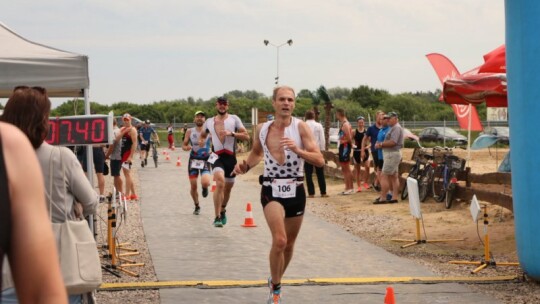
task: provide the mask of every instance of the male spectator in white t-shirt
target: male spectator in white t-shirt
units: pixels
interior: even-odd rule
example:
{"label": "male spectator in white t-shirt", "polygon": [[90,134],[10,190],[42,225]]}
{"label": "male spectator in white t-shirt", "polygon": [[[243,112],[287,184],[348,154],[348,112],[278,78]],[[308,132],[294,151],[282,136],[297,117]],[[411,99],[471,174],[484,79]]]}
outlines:
{"label": "male spectator in white t-shirt", "polygon": [[[314,184],[312,177],[314,167],[316,173],[321,196],[322,197],[328,197],[326,190],[326,185],[324,171],[324,166],[320,167],[316,167],[310,163],[306,162],[304,164],[304,168],[307,185],[308,197],[313,199],[315,192]],[[305,121],[311,130],[313,134],[316,143],[321,151],[325,151],[325,139],[323,126],[319,123],[315,121],[315,114],[313,110],[308,110],[305,114]]]}

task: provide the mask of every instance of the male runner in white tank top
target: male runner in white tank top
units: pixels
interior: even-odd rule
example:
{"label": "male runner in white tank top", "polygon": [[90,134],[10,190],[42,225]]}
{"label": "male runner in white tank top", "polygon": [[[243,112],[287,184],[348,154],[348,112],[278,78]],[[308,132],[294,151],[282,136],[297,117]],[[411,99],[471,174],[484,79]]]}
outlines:
{"label": "male runner in white tank top", "polygon": [[199,145],[203,146],[209,133],[211,135],[213,147],[213,152],[207,161],[212,164],[213,169],[212,171],[216,185],[216,189],[213,195],[215,214],[214,227],[222,227],[226,224],[227,220],[225,207],[226,208],[234,182],[234,176],[231,174],[237,162],[236,157],[236,144],[237,140],[249,140],[250,136],[237,115],[228,114],[229,104],[228,100],[224,97],[219,97],[216,102],[217,115],[206,120],[203,130],[205,130],[199,138]]}
{"label": "male runner in white tank top", "polygon": [[281,279],[292,257],[295,242],[302,223],[306,199],[305,190],[303,184],[303,169],[304,160],[318,167],[324,166],[324,159],[315,141],[308,125],[304,122],[292,116],[295,106],[295,94],[293,88],[282,86],[274,89],[272,102],[275,112],[275,120],[258,125],[253,143],[252,151],[244,162],[235,166],[234,174],[243,174],[256,165],[263,159],[265,163],[264,172],[262,179],[261,202],[263,206],[264,214],[272,235],[272,244],[269,257],[271,277],[269,279],[270,294],[267,303],[281,303]]}

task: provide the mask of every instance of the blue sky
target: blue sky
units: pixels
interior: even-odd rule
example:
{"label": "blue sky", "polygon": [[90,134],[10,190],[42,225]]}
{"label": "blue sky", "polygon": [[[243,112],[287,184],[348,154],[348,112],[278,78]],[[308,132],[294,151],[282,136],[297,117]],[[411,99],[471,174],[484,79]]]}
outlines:
{"label": "blue sky", "polygon": [[293,38],[293,45],[280,47],[280,84],[288,84],[299,90],[304,88],[312,90],[323,84],[328,88],[337,86],[352,88],[364,84],[396,93],[406,91],[434,90],[440,87],[439,81],[425,57],[426,53],[437,52],[448,56],[462,73],[483,63],[482,55],[504,43],[504,0],[325,0],[273,1],[251,0],[115,0],[95,0],[91,1],[69,0],[31,1],[0,1],[0,21],[27,39],[64,50],[88,55],[90,64],[90,100],[105,104],[128,101],[142,104],[190,97],[207,99],[232,90],[254,90],[270,95],[276,74],[276,48],[263,45],[263,39],[278,45]]}

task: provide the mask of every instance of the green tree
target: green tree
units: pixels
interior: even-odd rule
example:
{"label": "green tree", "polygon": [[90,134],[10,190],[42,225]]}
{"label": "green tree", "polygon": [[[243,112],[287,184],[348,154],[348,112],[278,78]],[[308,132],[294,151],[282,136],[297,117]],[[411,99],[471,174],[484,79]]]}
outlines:
{"label": "green tree", "polygon": [[366,85],[362,85],[357,88],[352,89],[349,99],[354,102],[358,103],[364,108],[375,109],[379,107],[381,101],[391,96],[386,90],[376,89],[371,88]]}

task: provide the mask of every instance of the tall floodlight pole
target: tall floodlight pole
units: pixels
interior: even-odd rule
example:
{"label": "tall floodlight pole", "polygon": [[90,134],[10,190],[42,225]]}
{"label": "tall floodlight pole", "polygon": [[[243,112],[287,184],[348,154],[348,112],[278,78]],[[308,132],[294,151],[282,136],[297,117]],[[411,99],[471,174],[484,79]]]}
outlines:
{"label": "tall floodlight pole", "polygon": [[293,42],[292,39],[290,39],[284,43],[280,44],[281,45],[276,45],[272,43],[268,40],[264,40],[264,44],[267,46],[270,45],[275,47],[277,52],[277,73],[275,79],[275,84],[278,85],[279,81],[279,50],[282,46],[287,45],[291,46]]}

